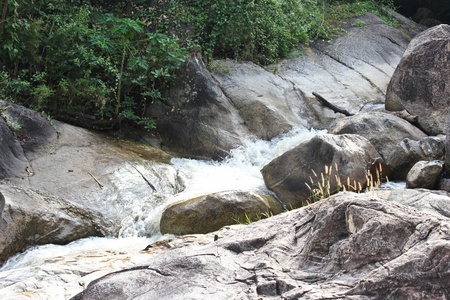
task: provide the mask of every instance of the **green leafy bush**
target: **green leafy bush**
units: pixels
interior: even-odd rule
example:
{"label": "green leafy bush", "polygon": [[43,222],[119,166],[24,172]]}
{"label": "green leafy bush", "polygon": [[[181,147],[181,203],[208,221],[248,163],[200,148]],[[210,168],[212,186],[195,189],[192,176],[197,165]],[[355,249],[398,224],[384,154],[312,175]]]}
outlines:
{"label": "green leafy bush", "polygon": [[[116,16],[94,6],[88,1],[76,4],[69,0],[44,0],[35,5],[32,0],[11,0],[2,6],[7,5],[7,11],[1,36],[0,56],[2,72],[0,78],[1,96],[34,108],[39,111],[44,110],[56,117],[65,115],[82,114],[105,120],[121,118],[144,124],[146,128],[155,127],[153,123],[142,117],[146,102],[161,98],[159,90],[172,82],[174,78],[173,73],[185,59],[185,51],[179,47],[177,40],[160,33],[151,32],[143,21],[122,16]],[[127,102],[123,103],[126,96]]]}
{"label": "green leafy bush", "polygon": [[387,10],[386,5],[392,8],[392,0],[377,1],[373,0],[360,1],[290,0],[192,0],[185,1],[176,0],[160,0],[156,6],[149,9],[147,15],[152,15],[152,24],[161,32],[169,32],[179,37],[189,47],[195,51],[201,50],[208,60],[218,57],[253,61],[263,65],[276,62],[279,58],[288,57],[296,53],[301,43],[306,44],[317,38],[328,38],[341,32],[336,25],[343,19],[360,15],[368,11],[381,15]]}
{"label": "green leafy bush", "polygon": [[90,0],[8,0],[0,3],[2,13],[0,24],[0,97],[26,105],[40,111],[44,110],[56,118],[75,115],[97,120],[114,121],[128,119],[149,129],[155,127],[155,123],[143,117],[145,108],[150,101],[163,101],[161,92],[174,82],[174,74],[185,59],[187,51],[200,52],[207,61],[216,58],[228,58],[252,61],[264,65],[277,62],[281,58],[299,54],[301,43],[306,44],[317,38],[327,38],[340,33],[337,23],[345,18],[361,15],[367,11],[380,15],[388,22],[392,21],[392,0],[339,1],[325,0],[139,0],[132,1]]}

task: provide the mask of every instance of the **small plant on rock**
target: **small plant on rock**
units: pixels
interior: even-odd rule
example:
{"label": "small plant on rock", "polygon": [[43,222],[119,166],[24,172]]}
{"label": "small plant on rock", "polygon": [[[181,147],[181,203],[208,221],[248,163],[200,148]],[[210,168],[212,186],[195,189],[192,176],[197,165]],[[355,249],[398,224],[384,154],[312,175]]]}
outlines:
{"label": "small plant on rock", "polygon": [[323,199],[325,199],[332,195],[341,191],[350,191],[359,193],[364,192],[377,190],[383,181],[389,181],[387,176],[383,179],[383,171],[381,163],[375,163],[373,168],[366,171],[366,182],[362,183],[355,180],[352,181],[349,176],[345,182],[341,181],[337,164],[336,163],[333,171],[333,166],[325,166],[325,171],[320,173],[319,176],[313,169],[314,178],[310,175],[310,180],[311,184],[305,183],[311,193],[310,197],[302,202],[302,206],[306,206]]}

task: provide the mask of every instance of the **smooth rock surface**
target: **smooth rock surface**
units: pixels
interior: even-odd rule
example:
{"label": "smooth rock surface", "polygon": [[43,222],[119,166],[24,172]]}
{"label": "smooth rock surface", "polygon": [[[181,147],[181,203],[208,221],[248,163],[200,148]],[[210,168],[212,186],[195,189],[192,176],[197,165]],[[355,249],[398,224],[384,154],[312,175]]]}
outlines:
{"label": "smooth rock surface", "polygon": [[350,299],[384,299],[445,298],[450,287],[450,219],[421,212],[414,209],[364,195],[346,192],[334,196],[304,208],[284,213],[246,226],[228,236],[205,245],[194,245],[171,249],[157,256],[144,265],[107,275],[90,283],[87,288],[73,299],[221,299],[258,299],[262,298],[299,299],[345,298]]}
{"label": "smooth rock surface", "polygon": [[98,134],[47,118],[31,110],[0,100],[0,106],[7,107],[6,112],[13,114],[15,121],[22,127],[15,132],[11,131],[4,120],[0,117],[0,129],[6,144],[0,142],[0,150],[5,150],[5,154],[0,161],[0,175],[4,183],[35,188],[78,204],[100,213],[117,224],[116,229],[123,233],[130,231],[132,235],[137,231],[129,226],[139,226],[145,234],[156,234],[159,230],[159,220],[146,220],[145,216],[158,209],[166,194],[173,194],[183,189],[183,185],[178,176],[176,170],[170,162],[171,156],[165,152],[149,146]]}
{"label": "smooth rock surface", "polygon": [[[359,135],[347,134],[342,135],[320,134],[307,141],[300,144],[293,149],[274,159],[261,170],[266,186],[276,194],[279,199],[288,206],[299,207],[308,202],[314,201],[314,199],[309,199],[311,195],[311,189],[324,189],[323,195],[333,193],[340,187],[345,186],[347,190],[363,189],[368,185],[367,174],[371,173],[376,182],[376,168],[381,164],[383,172],[380,177],[389,176],[389,170],[381,157],[367,139]],[[329,188],[325,187],[329,182]],[[340,185],[337,180],[339,177]],[[330,167],[332,171],[328,171]]]}
{"label": "smooth rock surface", "polygon": [[206,233],[218,230],[226,225],[236,224],[238,222],[244,223],[249,219],[254,221],[260,218],[268,217],[282,212],[282,206],[271,194],[263,194],[252,191],[227,191],[207,195],[196,198],[171,205],[165,210],[161,217],[160,226],[161,233],[180,235],[198,233]]}
{"label": "smooth rock surface", "polygon": [[439,216],[450,218],[450,198],[449,193],[444,191],[423,189],[419,188],[420,189],[403,189],[385,190],[381,189],[374,191],[368,194],[405,206],[413,207],[418,210],[433,214]]}
{"label": "smooth rock surface", "polygon": [[93,236],[104,236],[116,232],[115,225],[110,221],[104,218],[100,214],[95,213],[88,209],[76,204],[35,189],[23,187],[6,185],[0,183],[0,189],[5,198],[5,206],[0,221],[0,266],[8,258],[18,252],[22,252],[31,246],[46,244],[50,243],[57,244],[65,244],[78,239]]}
{"label": "smooth rock surface", "polygon": [[386,110],[402,110],[406,109],[409,113],[418,116],[418,122],[425,132],[430,135],[445,134],[450,100],[450,85],[447,80],[450,76],[450,70],[448,66],[450,62],[450,25],[442,24],[431,28],[419,34],[411,41],[406,50],[390,81],[386,95]]}
{"label": "smooth rock surface", "polygon": [[248,62],[238,63],[228,60],[213,61],[208,70],[199,57],[191,57],[179,75],[179,82],[165,95],[166,101],[154,101],[148,108],[146,114],[158,123],[157,129],[163,141],[161,145],[190,157],[222,158],[228,155],[231,149],[243,144],[244,138],[250,136],[265,139],[269,139],[296,126],[303,126],[321,129],[328,127],[331,121],[342,116],[320,105],[311,92],[317,92],[333,104],[353,112],[368,111],[384,108],[384,98],[388,83],[411,38],[424,28],[398,15],[394,15],[401,20],[400,30],[387,25],[378,17],[370,13],[358,18],[367,24],[363,29],[353,25],[358,19],[350,19],[342,26],[347,33],[329,40],[320,40],[303,47],[293,54],[293,58],[283,59],[277,64],[263,68]]}
{"label": "smooth rock surface", "polygon": [[408,173],[406,180],[406,184],[407,188],[417,188],[434,189],[438,187],[439,179],[441,178],[444,165],[443,161],[419,161],[414,165]]}

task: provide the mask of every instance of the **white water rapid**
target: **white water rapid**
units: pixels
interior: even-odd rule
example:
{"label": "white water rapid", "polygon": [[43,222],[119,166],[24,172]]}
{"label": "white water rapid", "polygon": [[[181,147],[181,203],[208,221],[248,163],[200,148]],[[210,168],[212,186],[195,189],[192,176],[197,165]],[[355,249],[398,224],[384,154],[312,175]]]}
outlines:
{"label": "white water rapid", "polygon": [[[14,269],[41,265],[47,260],[56,256],[61,256],[88,250],[111,249],[119,251],[140,250],[149,244],[161,239],[168,238],[159,234],[159,221],[162,213],[166,207],[172,203],[183,200],[187,200],[201,195],[228,190],[266,190],[260,170],[273,159],[302,142],[321,132],[316,130],[309,130],[303,127],[299,127],[270,141],[248,139],[244,146],[232,150],[230,156],[221,162],[175,158],[171,161],[177,170],[179,177],[183,180],[185,187],[183,191],[176,194],[156,195],[159,199],[142,203],[131,196],[128,204],[125,196],[121,201],[122,229],[119,238],[89,238],[76,241],[64,246],[58,245],[46,245],[34,247],[11,258],[0,268],[0,272]],[[149,207],[150,203],[157,204],[156,207]]]}

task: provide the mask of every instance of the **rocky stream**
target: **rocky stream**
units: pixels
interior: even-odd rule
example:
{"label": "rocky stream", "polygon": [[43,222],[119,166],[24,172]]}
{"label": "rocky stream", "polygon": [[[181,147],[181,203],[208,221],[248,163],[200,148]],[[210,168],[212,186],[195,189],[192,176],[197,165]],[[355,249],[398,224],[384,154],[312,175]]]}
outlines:
{"label": "rocky stream", "polygon": [[[91,131],[60,122],[15,104],[0,99],[0,299],[375,299],[447,299],[450,295],[450,205],[448,172],[450,139],[447,133],[448,106],[450,99],[450,25],[440,25],[427,29],[399,15],[399,28],[390,27],[375,15],[367,14],[359,18],[366,24],[363,28],[353,25],[358,19],[349,20],[344,26],[347,33],[330,41],[318,41],[302,49],[302,54],[265,68],[247,62],[217,61],[213,69],[207,69],[200,58],[193,54],[178,75],[179,81],[166,95],[167,103],[153,103],[146,114],[158,122],[157,136],[125,129],[121,137]],[[346,116],[320,104],[313,92],[350,113]],[[343,190],[329,197],[323,190]],[[312,193],[327,198],[315,202]]]}

